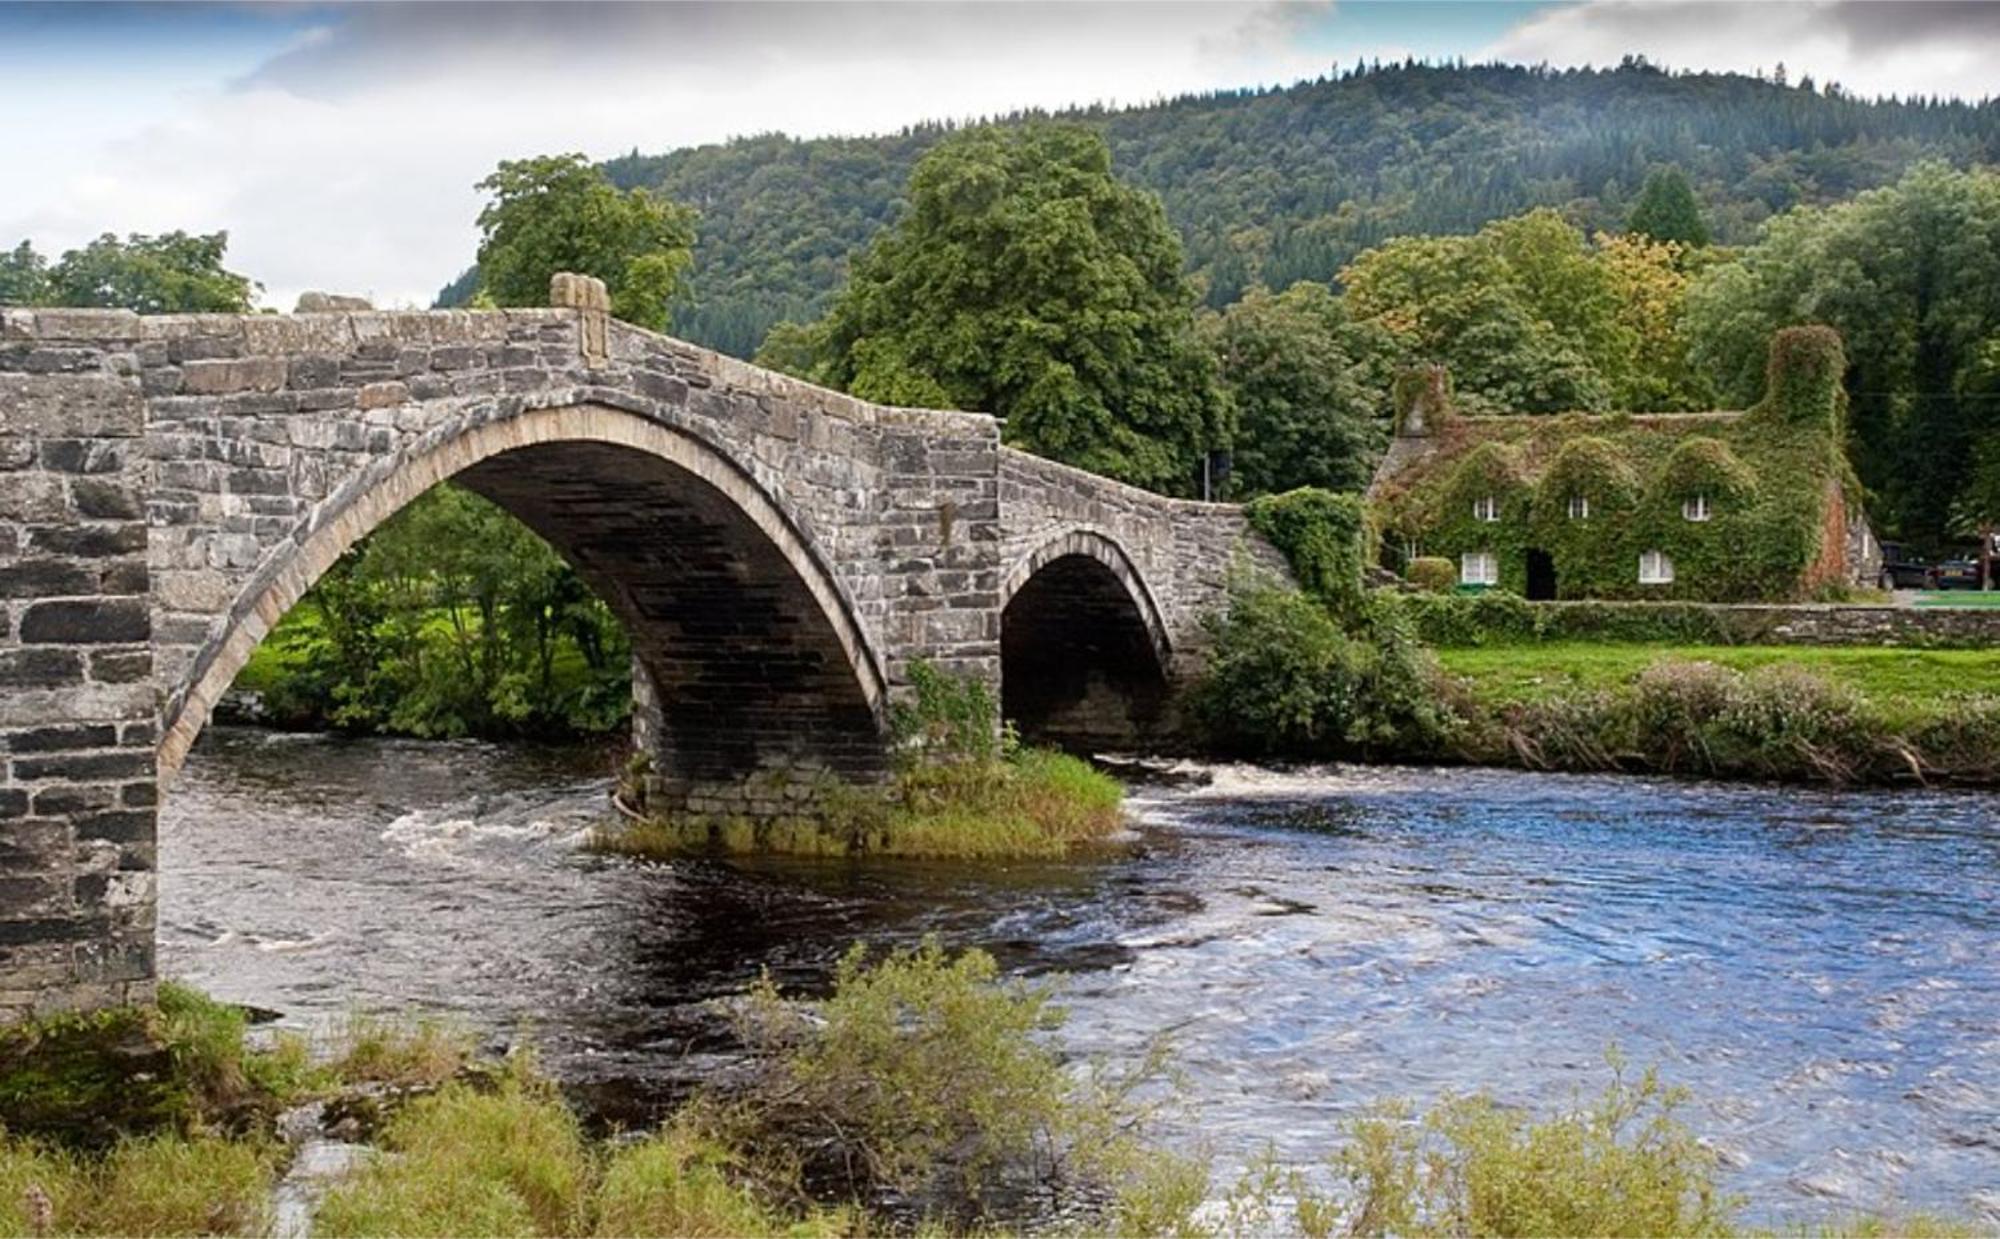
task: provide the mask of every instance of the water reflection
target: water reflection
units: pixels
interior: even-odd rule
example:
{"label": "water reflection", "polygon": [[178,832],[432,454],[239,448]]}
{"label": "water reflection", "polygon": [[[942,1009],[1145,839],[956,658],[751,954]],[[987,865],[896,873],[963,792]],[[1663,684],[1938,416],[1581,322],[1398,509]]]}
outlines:
{"label": "water reflection", "polygon": [[1143,838],[1129,859],[997,866],[802,863],[631,865],[576,850],[603,805],[602,758],[490,746],[330,740],[218,730],[189,763],[162,816],[164,965],[223,995],[307,1021],[359,1006],[448,1010],[506,1037],[530,1033],[578,1094],[616,1118],[641,1119],[730,1063],[733,1043],[706,999],[740,990],[767,967],[785,986],[818,987],[850,941],[910,941],[928,932],[990,949],[1014,972],[1069,974],[1070,1040],[1080,1052],[1128,1055],[1168,1031],[1199,1109],[1170,1135],[1244,1155],[1271,1143],[1286,1157],[1317,1159],[1343,1119],[1377,1097],[1487,1088],[1509,1101],[1547,1107],[1599,1082],[1608,1043],[1696,1088],[1692,1122],[1719,1147],[1760,1220],[1904,1203],[2000,1216],[2000,797],[1960,794],[1846,794],[1454,770],[1182,768],[1176,781],[1136,793]]}

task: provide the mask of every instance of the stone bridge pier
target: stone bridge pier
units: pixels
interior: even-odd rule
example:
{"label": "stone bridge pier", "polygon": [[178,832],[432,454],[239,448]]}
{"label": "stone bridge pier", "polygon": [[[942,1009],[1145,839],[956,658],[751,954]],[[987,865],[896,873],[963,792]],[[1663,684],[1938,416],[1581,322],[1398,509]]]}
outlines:
{"label": "stone bridge pier", "polygon": [[666,804],[755,815],[786,811],[782,784],[801,775],[871,780],[886,770],[888,705],[917,658],[994,683],[1025,732],[1078,743],[1144,743],[1171,735],[1174,689],[1199,661],[1202,616],[1222,604],[1230,575],[1246,562],[1284,571],[1234,507],[1167,500],[1001,447],[995,421],[978,414],[878,407],[611,320],[597,282],[558,276],[551,309],[138,317],[125,312],[0,310],[0,1015],[143,998],[153,984],[157,806],[221,695],[268,632],[342,553],[423,491],[449,478],[496,502],[551,542],[621,618],[635,649],[636,742],[652,755]]}

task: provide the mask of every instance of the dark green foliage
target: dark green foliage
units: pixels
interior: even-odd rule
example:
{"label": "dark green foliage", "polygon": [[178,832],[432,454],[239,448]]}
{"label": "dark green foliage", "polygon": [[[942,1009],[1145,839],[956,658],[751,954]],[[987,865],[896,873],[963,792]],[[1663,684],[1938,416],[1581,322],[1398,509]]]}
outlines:
{"label": "dark green foliage", "polygon": [[[2000,173],[1985,169],[1959,173],[1940,163],[1915,166],[1897,183],[1826,209],[1796,211],[1772,221],[1756,245],[1700,277],[1688,298],[1687,327],[1695,358],[1732,402],[1753,399],[1765,375],[1765,341],[1776,328],[1822,322],[1837,330],[1844,346],[1852,458],[1871,495],[1870,511],[1881,533],[1925,548],[1945,541],[1953,503],[1966,484],[1975,444],[2000,432],[2000,401],[1984,398],[1972,378],[1988,345],[2000,332]],[[1799,370],[1816,385],[1827,381],[1816,362]]]}
{"label": "dark green foliage", "polygon": [[1207,670],[1192,692],[1192,707],[1212,744],[1226,752],[1313,757],[1374,757],[1430,753],[1445,746],[1456,722],[1450,708],[1440,700],[1435,667],[1390,604],[1374,600],[1350,636],[1316,600],[1287,589],[1260,586],[1237,591],[1227,612],[1208,621],[1212,643]]}
{"label": "dark green foliage", "polygon": [[[1764,397],[1758,408],[1762,414],[1790,424],[1808,424],[1841,414],[1847,397],[1841,385],[1848,366],[1839,333],[1831,328],[1817,325],[1784,328],[1773,335],[1766,371]],[[1845,431],[1844,423],[1836,420],[1835,431]]]}
{"label": "dark green foliage", "polygon": [[1238,418],[1231,487],[1237,494],[1270,494],[1305,486],[1357,492],[1366,486],[1383,443],[1384,382],[1382,372],[1392,352],[1382,332],[1351,323],[1341,300],[1322,284],[1299,283],[1277,295],[1256,287],[1222,313],[1205,315],[1202,326],[1219,358],[1223,382],[1235,403]]}
{"label": "dark green foliage", "polygon": [[694,212],[644,189],[622,191],[579,154],[501,162],[496,172],[478,183],[492,198],[478,218],[483,238],[478,252],[479,288],[501,306],[546,306],[553,274],[571,272],[598,277],[606,283],[616,317],[655,330],[667,329],[670,304],[681,288],[695,239]]}
{"label": "dark green foliage", "polygon": [[125,1137],[164,1132],[192,1133],[221,1126],[241,1132],[256,1118],[266,1118],[302,1087],[305,1069],[296,1055],[246,1050],[244,1013],[170,981],[161,985],[157,1005],[113,1007],[87,1013],[57,1015],[0,1028],[0,1131],[84,1149],[103,1150]]}
{"label": "dark green foliage", "polygon": [[258,284],[223,267],[228,233],[193,234],[178,231],[152,236],[133,234],[122,240],[109,232],[78,249],[67,251],[52,265],[45,263],[25,240],[0,260],[0,304],[129,309],[142,314],[209,312],[239,313],[248,311]]}
{"label": "dark green foliage", "polygon": [[1202,453],[1229,443],[1228,403],[1216,384],[1213,359],[1193,336],[1193,293],[1181,275],[1182,251],[1155,198],[1116,180],[1103,139],[1080,127],[969,130],[936,147],[912,172],[908,212],[857,259],[849,282],[824,323],[823,354],[812,377],[882,403],[981,410],[1005,419],[1005,439],[1035,453],[1164,492],[1188,494],[1199,475]]}
{"label": "dark green foliage", "polygon": [[166,1042],[160,1012],[151,1008],[124,1007],[77,1015],[61,1016],[0,1029],[0,1126],[10,1133],[33,1136],[84,1147],[105,1147],[127,1132],[141,1133],[176,1126],[190,1105],[185,1083],[176,1077],[172,1049]]}
{"label": "dark green foliage", "polygon": [[1532,603],[1506,592],[1490,592],[1474,595],[1406,595],[1398,603],[1417,637],[1428,645],[1443,647],[1507,646],[1525,643],[1577,641],[1678,644],[1730,644],[1735,640],[1734,631],[1715,608],[1699,603],[1636,604],[1609,602],[1580,602],[1551,605]]}
{"label": "dark green foliage", "polygon": [[1710,234],[1687,176],[1678,166],[1670,165],[1650,172],[1627,220],[1627,228],[1656,240],[1697,247],[1709,244]]}
{"label": "dark green foliage", "polygon": [[465,307],[473,301],[480,289],[480,269],[476,264],[469,267],[438,291],[432,304],[434,309],[452,309]]}
{"label": "dark green foliage", "polygon": [[[1970,103],[1923,100],[1875,102],[1722,73],[1669,74],[1637,60],[1607,70],[1401,64],[1365,66],[1301,85],[1183,97],[1125,111],[1086,107],[1062,115],[1104,133],[1118,173],[1161,195],[1211,307],[1225,307],[1254,285],[1283,289],[1300,280],[1329,281],[1360,252],[1396,235],[1465,232],[1536,206],[1558,206],[1590,231],[1621,229],[1648,174],[1662,164],[1683,168],[1705,203],[1718,241],[1744,245],[1768,216],[1797,205],[1830,202],[1893,180],[1913,161],[1930,155],[1961,165],[2000,158],[2000,114]],[[808,321],[824,313],[852,255],[898,216],[911,168],[952,129],[928,124],[881,137],[796,140],[770,134],[653,156],[630,155],[606,166],[620,186],[649,185],[705,211],[692,292],[676,309],[676,321],[690,338],[747,358],[775,321]]]}
{"label": "dark green foliage", "polygon": [[1655,488],[1659,498],[1677,503],[1700,493],[1724,499],[1739,500],[1753,496],[1757,489],[1757,475],[1729,446],[1714,437],[1693,434],[1676,443],[1658,474]]}
{"label": "dark green foliage", "polygon": [[1366,508],[1359,496],[1306,487],[1252,501],[1244,510],[1251,525],[1285,555],[1302,589],[1340,616],[1355,616],[1360,606],[1365,545]]}
{"label": "dark green foliage", "polygon": [[593,734],[620,726],[629,710],[629,649],[622,628],[565,561],[509,514],[470,492],[447,484],[423,495],[338,561],[277,627],[240,678],[237,685],[260,693],[266,713],[280,723],[428,736]]}
{"label": "dark green foliage", "polygon": [[11,251],[0,253],[0,305],[21,306],[36,306],[50,304],[51,294],[47,263],[28,241],[23,240]]}
{"label": "dark green foliage", "polygon": [[899,757],[908,765],[975,765],[991,763],[1000,757],[1001,732],[997,706],[985,682],[974,677],[948,675],[926,660],[917,659],[908,666],[909,693],[892,708],[892,728]]}

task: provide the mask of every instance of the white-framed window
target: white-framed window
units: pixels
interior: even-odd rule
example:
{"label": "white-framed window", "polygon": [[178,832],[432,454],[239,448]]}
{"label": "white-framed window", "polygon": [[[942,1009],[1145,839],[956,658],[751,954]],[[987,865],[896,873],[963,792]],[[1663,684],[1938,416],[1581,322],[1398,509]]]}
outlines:
{"label": "white-framed window", "polygon": [[1588,496],[1580,494],[1570,495],[1567,502],[1567,509],[1569,520],[1588,520],[1591,514],[1591,506]]}
{"label": "white-framed window", "polygon": [[1460,580],[1462,584],[1490,586],[1498,584],[1498,567],[1496,554],[1490,551],[1478,551],[1462,553]]}
{"label": "white-framed window", "polygon": [[1674,582],[1674,570],[1672,562],[1668,556],[1658,550],[1650,550],[1642,553],[1639,562],[1639,583],[1644,584],[1668,584]]}
{"label": "white-framed window", "polygon": [[1712,513],[1710,498],[1706,493],[1698,493],[1684,500],[1682,509],[1685,520],[1696,522],[1704,522],[1711,519]]}
{"label": "white-framed window", "polygon": [[1474,520],[1485,523],[1494,523],[1500,520],[1499,504],[1496,497],[1486,496],[1474,500],[1472,507]]}

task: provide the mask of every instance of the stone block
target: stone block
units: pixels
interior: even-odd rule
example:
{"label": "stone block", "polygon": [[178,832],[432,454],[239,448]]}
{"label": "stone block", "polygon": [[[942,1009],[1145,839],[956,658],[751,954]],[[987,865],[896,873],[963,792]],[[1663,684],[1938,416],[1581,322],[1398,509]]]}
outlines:
{"label": "stone block", "polygon": [[95,592],[99,575],[90,566],[58,558],[37,558],[0,565],[0,598],[28,598],[87,594]]}
{"label": "stone block", "polygon": [[[82,658],[75,651],[60,649],[0,649],[0,688],[9,689],[57,688],[82,682],[83,677]],[[25,720],[7,717],[0,711],[0,722],[11,723]],[[13,695],[13,701],[26,700]]]}
{"label": "stone block", "polygon": [[[40,789],[33,794],[34,814],[45,817],[65,817],[81,813],[90,813],[111,809],[116,803],[117,797],[113,787],[101,785],[64,785]],[[69,836],[65,830],[65,843]]]}
{"label": "stone block", "polygon": [[38,337],[45,340],[84,340],[114,342],[135,341],[140,338],[140,317],[132,311],[119,309],[44,309],[35,313],[35,329]]}
{"label": "stone block", "polygon": [[18,754],[114,747],[118,741],[116,726],[109,724],[89,724],[46,727],[0,734],[0,750]]}
{"label": "stone block", "polygon": [[144,405],[140,383],[134,378],[103,374],[39,375],[0,372],[0,433],[20,433],[43,439],[137,437],[144,427]]}
{"label": "stone block", "polygon": [[133,520],[142,519],[144,514],[138,493],[129,485],[100,478],[78,477],[69,481],[70,502],[77,514],[90,519]]}
{"label": "stone block", "polygon": [[69,599],[38,602],[27,608],[20,622],[19,639],[25,645],[131,644],[148,640],[151,632],[150,609],[143,598],[116,598],[112,599]]}
{"label": "stone block", "polygon": [[105,558],[142,553],[146,550],[147,532],[142,523],[70,526],[36,526],[28,529],[28,546],[30,551],[44,555],[69,556],[80,558]]}
{"label": "stone block", "polygon": [[195,395],[216,395],[249,391],[276,392],[284,387],[290,374],[286,359],[279,357],[253,357],[241,359],[188,361],[182,368],[182,391]]}
{"label": "stone block", "polygon": [[[74,754],[57,754],[18,758],[14,762],[16,780],[23,781],[45,779],[84,782],[98,780],[126,780],[150,775],[153,771],[153,756],[150,752],[118,751],[106,753]],[[129,841],[120,835],[97,833],[86,835],[87,827],[102,830],[124,829],[122,819],[100,824],[96,818],[85,818],[74,822],[78,837],[110,838],[119,841]],[[101,817],[117,819],[134,816],[127,814],[106,814]]]}
{"label": "stone block", "polygon": [[357,398],[357,406],[363,410],[386,408],[408,403],[410,392],[407,385],[399,381],[369,382],[362,387]]}

